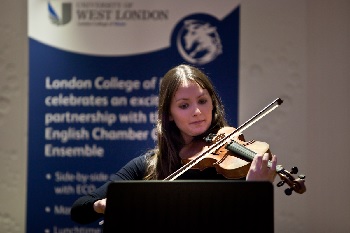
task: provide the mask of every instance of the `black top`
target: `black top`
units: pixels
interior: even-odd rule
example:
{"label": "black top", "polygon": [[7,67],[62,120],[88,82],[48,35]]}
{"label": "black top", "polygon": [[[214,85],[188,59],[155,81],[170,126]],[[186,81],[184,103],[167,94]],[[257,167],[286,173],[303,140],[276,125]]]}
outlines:
{"label": "black top", "polygon": [[[93,203],[98,200],[106,198],[108,185],[112,182],[122,180],[142,180],[146,171],[146,157],[154,155],[152,153],[146,153],[129,161],[128,163],[117,172],[110,177],[110,180],[89,194],[81,197],[76,200],[73,204],[71,210],[71,219],[75,222],[82,224],[88,224],[98,220],[103,217],[103,214],[96,213],[93,208]],[[216,172],[215,167],[210,167],[212,168],[207,168],[202,171],[195,169],[190,169],[183,174],[176,179],[178,180],[201,180],[221,180],[226,178]]]}

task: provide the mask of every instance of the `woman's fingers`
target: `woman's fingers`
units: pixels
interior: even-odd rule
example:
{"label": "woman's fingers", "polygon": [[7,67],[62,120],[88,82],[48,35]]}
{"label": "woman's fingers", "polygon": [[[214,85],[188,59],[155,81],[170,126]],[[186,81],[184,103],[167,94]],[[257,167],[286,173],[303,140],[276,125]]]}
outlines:
{"label": "woman's fingers", "polygon": [[265,153],[263,154],[256,154],[252,162],[249,170],[247,176],[247,180],[266,180],[272,182],[273,182],[277,173],[276,172],[277,158],[274,154],[273,156],[272,154],[271,161],[269,161],[270,157],[270,153]]}

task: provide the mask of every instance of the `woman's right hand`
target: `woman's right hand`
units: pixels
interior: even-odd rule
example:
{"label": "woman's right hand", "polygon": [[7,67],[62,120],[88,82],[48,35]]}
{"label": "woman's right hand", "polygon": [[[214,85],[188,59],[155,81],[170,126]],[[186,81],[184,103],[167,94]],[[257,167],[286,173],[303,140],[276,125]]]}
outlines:
{"label": "woman's right hand", "polygon": [[104,214],[106,206],[106,198],[103,199],[99,200],[98,199],[95,203],[94,201],[93,207],[95,212]]}

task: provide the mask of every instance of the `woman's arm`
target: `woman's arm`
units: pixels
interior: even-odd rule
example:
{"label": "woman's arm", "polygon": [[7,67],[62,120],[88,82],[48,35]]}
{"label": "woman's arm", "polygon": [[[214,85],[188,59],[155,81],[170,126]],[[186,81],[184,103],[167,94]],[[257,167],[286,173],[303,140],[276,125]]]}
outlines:
{"label": "woman's arm", "polygon": [[92,192],[87,195],[80,197],[73,203],[70,214],[73,221],[82,224],[86,224],[94,222],[103,217],[104,208],[105,208],[104,202],[99,202],[95,207],[98,212],[95,211],[94,206],[95,202],[106,198],[107,194],[108,185],[113,182],[120,180],[142,180],[146,170],[146,161],[145,156],[151,155],[148,153],[135,158],[130,161],[117,172],[111,176],[110,180]]}

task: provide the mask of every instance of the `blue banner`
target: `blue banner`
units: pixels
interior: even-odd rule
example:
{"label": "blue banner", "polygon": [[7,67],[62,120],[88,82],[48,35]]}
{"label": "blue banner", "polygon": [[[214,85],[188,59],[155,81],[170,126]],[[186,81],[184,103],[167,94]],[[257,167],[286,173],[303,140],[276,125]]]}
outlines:
{"label": "blue banner", "polygon": [[102,227],[95,223],[82,226],[71,221],[69,216],[70,208],[75,199],[90,192],[107,181],[110,175],[118,170],[129,160],[154,147],[155,136],[154,131],[158,98],[158,87],[164,73],[174,66],[183,63],[196,65],[209,75],[221,96],[226,108],[229,122],[233,126],[237,126],[239,85],[238,80],[239,38],[239,1],[217,1],[214,8],[212,1],[187,0],[183,1],[158,0],[146,1],[87,0],[55,1],[29,0],[28,4],[29,30],[29,65],[30,71],[29,96],[28,181],[27,210],[27,232],[102,232]]}

